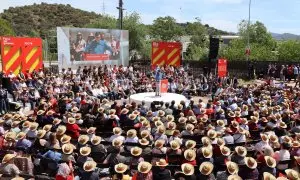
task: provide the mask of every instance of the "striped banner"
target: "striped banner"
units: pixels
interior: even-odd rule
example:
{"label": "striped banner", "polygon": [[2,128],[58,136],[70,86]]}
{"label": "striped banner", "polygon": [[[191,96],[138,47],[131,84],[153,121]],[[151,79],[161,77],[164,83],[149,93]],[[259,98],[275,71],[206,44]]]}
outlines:
{"label": "striped banner", "polygon": [[152,42],[152,67],[159,65],[160,66],[167,65],[180,66],[181,64],[181,43],[175,42]]}
{"label": "striped banner", "polygon": [[30,38],[8,37],[1,37],[0,39],[2,64],[3,72],[6,74],[13,72],[16,76],[21,71],[25,72],[27,70],[32,71],[42,67],[43,64],[42,59],[42,40],[39,38]]}

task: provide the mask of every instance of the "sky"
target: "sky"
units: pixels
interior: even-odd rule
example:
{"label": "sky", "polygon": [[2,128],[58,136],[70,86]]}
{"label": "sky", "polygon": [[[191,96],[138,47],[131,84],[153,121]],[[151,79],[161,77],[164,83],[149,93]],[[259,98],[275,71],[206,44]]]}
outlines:
{"label": "sky", "polygon": [[[136,12],[140,14],[143,23],[150,24],[158,17],[163,16],[172,16],[179,22],[193,21],[197,18],[200,18],[203,24],[209,24],[209,25],[222,30],[233,32],[237,32],[240,21],[244,19],[248,19],[249,0],[123,0],[124,3],[125,13]],[[287,33],[300,34],[300,13],[299,9],[300,5],[300,0],[252,0],[251,7],[251,21],[260,21],[264,23],[270,32],[279,33]],[[0,12],[10,7],[20,6],[43,2],[50,3],[54,3],[69,4],[73,7],[89,11],[93,11],[97,13],[103,13],[118,17],[118,11],[116,8],[118,5],[118,0],[0,0]]]}

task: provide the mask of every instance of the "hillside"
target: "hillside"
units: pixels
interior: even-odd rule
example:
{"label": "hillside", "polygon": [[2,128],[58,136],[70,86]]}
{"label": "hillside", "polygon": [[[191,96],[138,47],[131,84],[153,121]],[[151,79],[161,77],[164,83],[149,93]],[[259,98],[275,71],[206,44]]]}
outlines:
{"label": "hillside", "polygon": [[298,35],[287,33],[280,34],[276,33],[271,33],[273,38],[277,40],[300,40],[300,35]]}
{"label": "hillside", "polygon": [[13,30],[14,30],[16,35],[21,36],[43,36],[48,31],[57,27],[58,26],[65,26],[82,27],[87,24],[92,20],[102,16],[93,12],[89,12],[74,8],[69,5],[40,3],[42,4],[35,4],[27,6],[17,7],[11,7],[0,14],[0,17],[7,21],[12,23]]}

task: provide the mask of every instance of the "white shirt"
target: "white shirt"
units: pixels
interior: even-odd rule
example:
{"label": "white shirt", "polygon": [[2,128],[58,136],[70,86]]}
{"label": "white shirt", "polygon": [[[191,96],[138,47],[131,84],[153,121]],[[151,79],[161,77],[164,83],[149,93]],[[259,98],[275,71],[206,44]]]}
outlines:
{"label": "white shirt", "polygon": [[235,143],[239,143],[246,142],[246,136],[242,134],[235,134],[233,135],[234,141]]}
{"label": "white shirt", "polygon": [[258,142],[255,146],[255,149],[256,151],[263,152],[263,151],[267,146],[270,147],[270,146],[267,142],[262,141]]}

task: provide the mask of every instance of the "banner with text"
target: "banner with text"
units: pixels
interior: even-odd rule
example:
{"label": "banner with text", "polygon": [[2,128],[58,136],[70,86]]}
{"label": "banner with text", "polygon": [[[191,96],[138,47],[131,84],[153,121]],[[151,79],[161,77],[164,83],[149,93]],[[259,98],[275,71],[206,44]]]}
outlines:
{"label": "banner with text", "polygon": [[168,91],[168,79],[165,79],[161,80],[161,87],[160,92],[163,93],[167,93]]}

